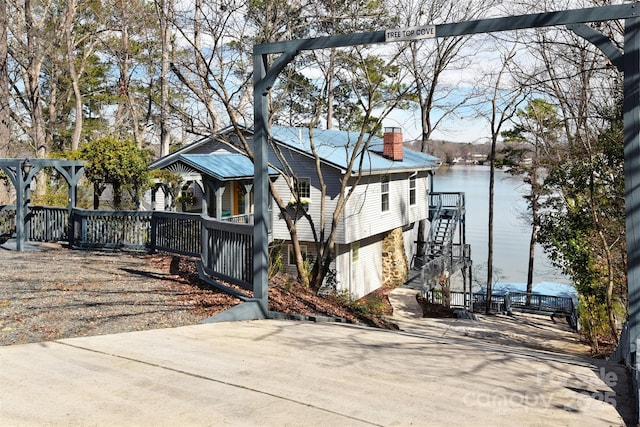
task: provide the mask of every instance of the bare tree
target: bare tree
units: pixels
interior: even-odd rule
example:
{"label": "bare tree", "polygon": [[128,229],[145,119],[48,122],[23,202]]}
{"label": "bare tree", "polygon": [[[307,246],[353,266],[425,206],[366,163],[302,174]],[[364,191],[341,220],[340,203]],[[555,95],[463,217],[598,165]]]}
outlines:
{"label": "bare tree", "polygon": [[153,103],[152,95],[154,91],[156,76],[154,66],[147,64],[155,61],[154,56],[160,53],[157,30],[158,24],[157,16],[154,12],[151,5],[142,0],[116,0],[103,12],[107,15],[108,25],[111,30],[102,34],[102,44],[106,54],[110,55],[117,68],[117,76],[116,91],[117,98],[114,119],[114,125],[119,135],[123,137],[132,136],[140,148],[145,141],[146,132],[149,127]]}
{"label": "bare tree", "polygon": [[[478,54],[478,39],[467,36],[412,42],[400,47],[402,52],[401,63],[409,70],[414,83],[414,93],[420,114],[421,140],[420,152],[433,154],[429,147],[433,132],[453,116],[475,96],[475,82],[446,82],[443,78],[447,71],[463,70],[469,66],[472,51]],[[494,3],[490,0],[476,0],[469,3],[460,3],[441,1],[429,3],[411,0],[402,0],[397,5],[397,14],[406,26],[416,26],[444,22],[457,22],[481,18]],[[419,222],[417,254],[421,256],[425,254],[426,226],[426,219]],[[468,85],[460,89],[460,83]]]}
{"label": "bare tree", "polygon": [[244,125],[250,124],[251,120],[247,117],[249,104],[252,94],[250,61],[251,49],[250,41],[253,37],[249,30],[248,23],[244,16],[247,10],[244,4],[229,2],[218,5],[200,0],[195,0],[195,11],[176,9],[174,14],[175,26],[178,35],[175,42],[171,70],[185,88],[188,106],[185,116],[190,121],[184,124],[191,133],[206,135],[234,122]]}
{"label": "bare tree", "polygon": [[[67,0],[66,9],[61,26],[65,44],[64,51],[66,58],[66,70],[71,81],[72,94],[74,101],[73,128],[70,147],[73,150],[78,150],[83,130],[84,116],[84,95],[81,88],[81,79],[86,70],[89,60],[95,52],[95,48],[99,41],[95,34],[101,30],[101,24],[91,19],[96,17],[88,13],[84,13],[81,19],[82,23],[78,25],[78,19],[77,15],[78,7],[85,11],[92,10],[83,0]],[[92,20],[92,26],[87,22]]]}
{"label": "bare tree", "polygon": [[8,26],[7,5],[6,0],[0,0],[0,157],[4,156],[3,149],[9,142],[11,136],[10,131],[9,79],[8,58],[8,36],[7,32]]}
{"label": "bare tree", "polygon": [[[618,131],[614,111],[620,111],[621,76],[604,55],[588,42],[570,31],[556,30],[535,33],[534,43],[530,44],[530,51],[535,58],[534,66],[522,67],[516,75],[517,79],[528,79],[536,84],[536,90],[544,94],[556,104],[560,115],[566,146],[562,157],[551,170],[556,181],[547,180],[558,195],[554,208],[560,212],[571,212],[577,200],[582,207],[583,221],[592,225],[588,230],[582,230],[574,223],[574,232],[581,232],[590,243],[588,264],[582,259],[572,258],[559,247],[548,244],[544,246],[562,260],[561,265],[571,276],[579,292],[584,295],[594,295],[605,305],[612,338],[617,339],[616,312],[617,301],[626,299],[625,275],[626,267],[625,246],[620,236],[624,233],[623,209],[612,209],[612,205],[623,206],[622,194],[616,189],[622,173],[621,159],[615,155],[611,140]],[[621,28],[616,22],[598,24],[600,32],[608,35],[613,43],[617,45],[621,37]],[[575,188],[582,188],[580,196],[576,198]],[[619,134],[618,147],[622,148],[622,140]],[[598,265],[597,274],[592,270],[594,265]]]}
{"label": "bare tree", "polygon": [[491,314],[491,303],[494,272],[493,274],[494,220],[494,198],[496,155],[496,147],[504,125],[510,121],[516,113],[520,104],[526,101],[526,85],[515,84],[510,78],[509,65],[514,59],[517,53],[517,44],[508,41],[502,44],[496,43],[497,49],[507,47],[500,55],[500,65],[498,71],[487,75],[487,98],[490,104],[490,108],[480,110],[479,114],[489,122],[491,133],[491,150],[489,158],[490,166],[488,223],[488,238],[487,245],[488,249],[486,289],[486,312]]}
{"label": "bare tree", "polygon": [[51,2],[44,9],[32,4],[30,0],[19,1],[15,0],[10,3],[10,19],[7,27],[12,35],[9,48],[12,60],[15,64],[14,79],[11,83],[12,95],[16,107],[11,110],[11,117],[24,134],[28,136],[32,152],[39,157],[44,157],[49,153],[51,145],[51,138],[47,133],[47,129],[41,94],[41,79],[43,67],[48,51],[53,50],[56,39],[48,30],[50,24]]}
{"label": "bare tree", "polygon": [[156,0],[156,7],[160,26],[161,42],[161,52],[162,56],[161,63],[160,86],[160,147],[161,145],[160,155],[165,156],[169,154],[170,139],[169,116],[170,105],[169,92],[169,74],[172,31],[173,9],[173,0]]}
{"label": "bare tree", "polygon": [[[391,26],[396,20],[394,16],[388,13],[388,7],[384,1],[377,0],[373,1],[361,0],[346,2],[338,0],[325,0],[311,3],[313,16],[312,36],[346,34],[361,31],[374,31],[378,29]],[[327,129],[333,128],[336,120],[344,122],[350,118],[340,120],[336,115],[340,116],[349,111],[341,100],[336,99],[336,91],[340,89],[340,84],[338,80],[339,70],[349,49],[337,49],[333,48],[326,51],[314,51],[308,54],[316,59],[312,62],[318,65],[326,82],[324,89],[323,103],[326,107],[326,117],[324,121]]]}

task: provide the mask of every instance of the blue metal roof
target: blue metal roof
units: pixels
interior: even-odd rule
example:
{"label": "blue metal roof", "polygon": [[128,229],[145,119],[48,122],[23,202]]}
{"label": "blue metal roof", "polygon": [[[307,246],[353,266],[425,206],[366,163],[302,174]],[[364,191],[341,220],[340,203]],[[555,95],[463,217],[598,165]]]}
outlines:
{"label": "blue metal roof", "polygon": [[[415,170],[436,168],[440,162],[438,158],[430,155],[403,148],[403,161],[394,161],[382,156],[383,148],[383,139],[374,135],[362,160],[362,171],[388,171],[396,169],[408,169]],[[354,132],[331,130],[313,129],[312,133],[315,149],[321,159],[326,162],[342,169],[346,169],[350,158],[358,141],[359,133]],[[272,138],[292,149],[311,155],[311,140],[308,128],[300,128],[272,126],[270,132]],[[354,166],[353,172],[357,172],[360,164],[359,157]],[[363,137],[368,139],[368,134]]]}
{"label": "blue metal roof", "polygon": [[[242,154],[230,153],[227,154],[218,153],[214,154],[180,154],[177,160],[185,163],[201,172],[211,176],[221,181],[243,179],[253,179],[254,175],[254,167],[253,163],[249,158]],[[269,175],[276,175],[277,173],[273,168],[269,168]]]}

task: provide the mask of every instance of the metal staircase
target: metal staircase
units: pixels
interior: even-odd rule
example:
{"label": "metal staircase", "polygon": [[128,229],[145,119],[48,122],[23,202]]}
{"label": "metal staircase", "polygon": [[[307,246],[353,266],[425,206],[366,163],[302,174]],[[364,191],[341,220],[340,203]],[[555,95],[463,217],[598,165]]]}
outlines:
{"label": "metal staircase", "polygon": [[432,287],[434,283],[437,283],[443,273],[447,272],[451,274],[460,269],[470,269],[471,264],[470,247],[466,244],[465,231],[465,206],[464,193],[431,193],[429,203],[430,208],[429,213],[430,229],[425,242],[426,248],[423,256],[414,255],[412,262],[412,268],[414,272],[405,286],[417,289],[422,289],[426,286]]}
{"label": "metal staircase", "polygon": [[445,248],[450,247],[453,243],[454,234],[460,220],[460,209],[453,209],[447,208],[445,209],[440,209],[435,217],[431,221],[431,227],[428,240],[427,241],[427,250],[429,258],[435,258],[443,255],[445,251]]}

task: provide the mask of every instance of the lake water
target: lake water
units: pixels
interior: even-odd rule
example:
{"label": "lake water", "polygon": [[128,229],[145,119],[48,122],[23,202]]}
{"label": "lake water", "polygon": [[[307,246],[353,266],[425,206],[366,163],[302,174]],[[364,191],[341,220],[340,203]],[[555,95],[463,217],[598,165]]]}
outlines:
{"label": "lake water", "polygon": [[[514,177],[503,171],[496,170],[494,193],[494,275],[495,281],[506,282],[526,283],[527,277],[530,231],[526,200],[522,197],[527,188],[518,177]],[[433,178],[433,191],[438,192],[464,192],[466,201],[466,241],[471,247],[475,280],[486,281],[486,269],[488,249],[488,220],[489,166],[456,166],[450,167],[440,167]],[[571,283],[570,279],[553,267],[539,244],[536,249],[534,276],[534,283],[544,282]]]}

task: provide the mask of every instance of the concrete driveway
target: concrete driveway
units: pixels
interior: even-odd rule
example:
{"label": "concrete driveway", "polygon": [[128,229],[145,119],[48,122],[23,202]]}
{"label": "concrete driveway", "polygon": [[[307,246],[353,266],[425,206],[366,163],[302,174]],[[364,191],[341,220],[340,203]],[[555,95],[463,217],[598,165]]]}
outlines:
{"label": "concrete driveway", "polygon": [[586,358],[564,356],[533,350],[435,338],[418,333],[400,333],[338,324],[264,320],[247,322],[219,323],[0,347],[0,424],[7,426],[61,425],[68,426],[356,426],[363,425],[410,426],[474,425],[479,426],[598,426],[625,425],[618,411],[627,399],[619,391],[626,380],[618,367]]}

